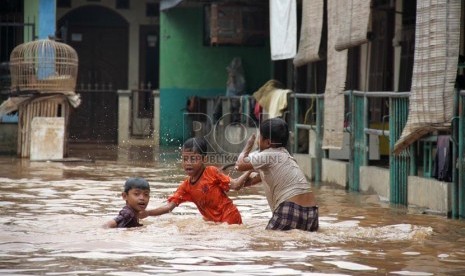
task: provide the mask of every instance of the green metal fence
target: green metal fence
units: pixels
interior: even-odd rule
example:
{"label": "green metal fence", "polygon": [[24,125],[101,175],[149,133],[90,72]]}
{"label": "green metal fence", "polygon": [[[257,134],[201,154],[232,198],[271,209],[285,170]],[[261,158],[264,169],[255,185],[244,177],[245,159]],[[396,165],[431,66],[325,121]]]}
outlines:
{"label": "green metal fence", "polygon": [[[390,149],[394,148],[394,144],[399,138],[406,123],[408,114],[408,98],[411,93],[405,92],[371,92],[349,91],[345,94],[349,96],[349,100],[351,108],[351,127],[350,125],[352,155],[349,161],[349,190],[355,191],[359,191],[360,177],[360,166],[368,166],[368,135],[372,134],[380,136],[388,136]],[[409,171],[409,165],[414,155],[410,154],[410,150],[407,150],[398,155],[389,154],[390,180],[390,202],[397,204],[407,204],[407,183]],[[373,98],[387,98],[389,102],[389,115],[383,118],[383,122],[388,116],[389,120],[389,131],[376,129],[369,128],[369,101]]]}
{"label": "green metal fence", "polygon": [[[360,167],[369,165],[368,151],[369,145],[368,135],[372,134],[380,136],[387,136],[389,140],[389,146],[391,150],[400,137],[408,117],[409,100],[410,92],[372,92],[346,91],[345,93],[349,108],[348,112],[350,125],[344,130],[350,134],[349,179],[348,190],[359,191],[360,181]],[[431,177],[432,162],[431,157],[433,136],[414,144],[397,155],[389,154],[389,166],[390,202],[394,204],[408,205],[408,175],[418,175],[417,156],[417,147],[423,154],[423,177]],[[453,172],[453,177],[451,185],[451,216],[455,218],[465,218],[465,91],[457,91],[454,101],[454,118],[452,122],[453,158],[452,168]],[[315,181],[319,183],[322,179],[322,160],[327,152],[322,149],[324,102],[324,94],[302,94],[297,93],[290,95],[293,100],[293,130],[296,135],[299,129],[314,130],[315,134],[314,148],[315,155],[313,160],[314,164]],[[387,98],[389,105],[389,114],[383,117],[383,126],[388,120],[389,130],[381,129],[370,129],[368,115],[370,98]],[[299,108],[299,100],[309,100],[317,102],[313,106],[316,120],[309,124],[298,122]],[[294,134],[294,152],[296,152],[299,138]]]}
{"label": "green metal fence", "polygon": [[[314,168],[314,181],[317,183],[321,182],[322,160],[324,156],[324,151],[322,148],[323,128],[324,100],[324,94],[311,94],[293,93],[289,96],[293,99],[293,122],[294,120],[293,129],[294,136],[293,147],[293,152],[297,152],[298,142],[298,129],[311,130],[315,130],[315,156],[311,156],[315,159]],[[299,122],[298,118],[300,113],[299,106],[299,100],[309,100],[314,102],[311,108],[314,110],[306,110],[309,111],[313,111],[316,115],[315,121],[310,123]]]}
{"label": "green metal fence", "polygon": [[[348,189],[352,191],[359,191],[360,181],[360,167],[368,165],[368,153],[369,143],[368,135],[372,134],[380,136],[387,136],[389,140],[389,146],[392,150],[396,142],[400,137],[408,119],[409,92],[372,92],[346,91],[345,93],[349,108],[348,115],[350,115],[350,125],[345,129],[350,135],[349,177]],[[465,91],[457,91],[454,103],[454,112],[455,116],[452,122],[453,158],[453,180],[451,184],[451,216],[455,218],[465,218]],[[315,182],[321,181],[322,160],[326,152],[322,149],[324,102],[324,94],[301,94],[297,93],[290,96],[294,99],[293,118],[294,122],[293,129],[296,135],[299,129],[315,130],[315,155],[313,160],[314,164]],[[392,204],[408,205],[408,175],[418,175],[417,160],[417,142],[397,155],[389,154],[390,198]],[[385,120],[389,122],[389,130],[381,129],[370,129],[368,115],[370,98],[387,98],[389,103],[389,114],[383,118],[383,126]],[[309,100],[317,102],[313,106],[316,120],[309,124],[298,122],[299,106],[299,100]],[[433,136],[419,144],[419,148],[423,153],[423,177],[431,177],[432,162],[431,157]],[[297,149],[298,137],[294,134],[294,153]]]}
{"label": "green metal fence", "polygon": [[453,167],[452,200],[451,204],[452,204],[451,212],[452,217],[456,218],[458,217],[465,218],[465,144],[465,91],[458,91],[455,101],[454,111],[458,116],[454,118],[453,129],[453,135],[454,149],[453,160],[456,160]]}
{"label": "green metal fence", "polygon": [[[348,176],[349,180],[348,189],[352,191],[359,191],[360,177],[360,166],[368,166],[368,154],[369,142],[368,135],[372,134],[380,136],[389,136],[390,148],[393,148],[395,143],[399,138],[406,123],[408,114],[408,98],[411,93],[405,92],[372,92],[348,91],[345,93],[350,109],[348,114],[350,125],[344,130],[350,133],[350,142],[349,169]],[[295,134],[301,129],[314,130],[316,134],[314,164],[315,180],[317,182],[321,181],[321,172],[322,162],[325,152],[322,148],[324,103],[324,94],[301,94],[297,93],[290,96],[294,99],[294,110],[293,114]],[[410,153],[413,148],[403,152],[399,155],[390,155],[389,163],[390,169],[390,199],[391,203],[402,204],[407,204],[407,181],[409,173],[409,169],[416,160],[414,154]],[[389,98],[389,130],[370,129],[368,115],[370,98]],[[312,124],[305,124],[298,122],[299,106],[299,99],[316,100],[315,110],[316,114],[316,121]],[[294,136],[294,153],[297,149],[297,135]]]}
{"label": "green metal fence", "polygon": [[[412,145],[409,149],[403,150],[399,155],[389,154],[390,180],[390,202],[396,204],[408,205],[408,183],[409,163],[416,164],[414,151],[414,147]],[[407,121],[408,113],[409,99],[400,97],[390,97],[389,99],[390,111],[389,109],[390,117],[389,124],[390,128],[389,143],[390,149],[393,149],[396,142],[400,137]]]}

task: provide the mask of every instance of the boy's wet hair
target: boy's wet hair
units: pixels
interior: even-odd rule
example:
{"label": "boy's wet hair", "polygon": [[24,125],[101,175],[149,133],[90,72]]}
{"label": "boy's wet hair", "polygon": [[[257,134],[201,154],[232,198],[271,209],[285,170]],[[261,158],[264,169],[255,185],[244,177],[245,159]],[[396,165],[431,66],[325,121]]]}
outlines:
{"label": "boy's wet hair", "polygon": [[276,147],[286,147],[288,142],[289,134],[287,122],[280,118],[272,118],[264,121],[260,124],[260,136],[266,139],[270,139],[272,144],[271,146],[275,148]]}
{"label": "boy's wet hair", "polygon": [[127,193],[132,189],[150,190],[150,188],[149,184],[144,178],[136,177],[134,178],[130,178],[126,180],[124,187],[124,192]]}
{"label": "boy's wet hair", "polygon": [[204,156],[207,155],[208,148],[208,144],[205,138],[201,137],[192,137],[194,138],[190,138],[183,143],[182,150],[185,151],[190,151]]}

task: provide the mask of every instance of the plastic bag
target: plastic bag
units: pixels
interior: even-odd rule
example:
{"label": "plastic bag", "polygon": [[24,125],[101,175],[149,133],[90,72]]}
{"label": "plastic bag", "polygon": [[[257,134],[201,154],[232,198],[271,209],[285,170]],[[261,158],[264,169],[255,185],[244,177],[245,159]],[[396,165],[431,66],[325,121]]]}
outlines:
{"label": "plastic bag", "polygon": [[231,62],[226,68],[228,75],[226,94],[226,96],[238,96],[242,95],[245,91],[245,82],[244,71],[242,66],[242,62],[240,57],[235,57]]}

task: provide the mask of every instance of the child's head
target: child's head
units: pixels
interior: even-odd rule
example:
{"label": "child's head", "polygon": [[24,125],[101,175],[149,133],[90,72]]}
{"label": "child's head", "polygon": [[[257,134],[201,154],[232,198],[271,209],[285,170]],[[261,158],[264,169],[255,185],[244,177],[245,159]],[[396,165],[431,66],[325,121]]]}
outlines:
{"label": "child's head", "polygon": [[[269,147],[273,148],[282,147],[286,147],[288,140],[289,136],[288,125],[283,119],[279,118],[272,118],[264,121],[260,124],[260,140],[267,140],[267,146],[260,145],[260,149],[264,149]],[[262,141],[259,142],[262,143]]]}
{"label": "child's head", "polygon": [[208,145],[207,141],[203,138],[196,137],[194,138],[190,138],[186,140],[182,147],[182,165],[187,175],[191,176],[195,176],[199,174],[203,170],[204,166],[204,160],[208,150]]}
{"label": "child's head", "polygon": [[208,144],[205,138],[201,137],[193,137],[195,138],[190,138],[184,142],[183,146],[182,147],[182,151],[197,153],[203,156],[206,156],[208,149]]}
{"label": "child's head", "polygon": [[125,200],[128,206],[137,211],[145,210],[148,204],[150,195],[150,188],[149,184],[146,180],[142,178],[137,177],[135,178],[131,178],[127,179],[124,185],[124,191],[122,194],[123,199]]}
{"label": "child's head", "polygon": [[146,190],[150,191],[150,187],[148,182],[143,178],[137,177],[133,178],[130,178],[126,180],[124,187],[124,192],[127,193],[132,189],[135,189]]}

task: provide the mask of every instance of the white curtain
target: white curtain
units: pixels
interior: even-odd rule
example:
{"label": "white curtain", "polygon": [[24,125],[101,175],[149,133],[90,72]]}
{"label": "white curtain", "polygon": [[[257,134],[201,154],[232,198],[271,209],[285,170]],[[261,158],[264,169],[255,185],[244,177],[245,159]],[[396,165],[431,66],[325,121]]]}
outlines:
{"label": "white curtain", "polygon": [[271,58],[273,60],[291,59],[295,57],[297,45],[297,13],[296,0],[270,0],[270,36]]}

